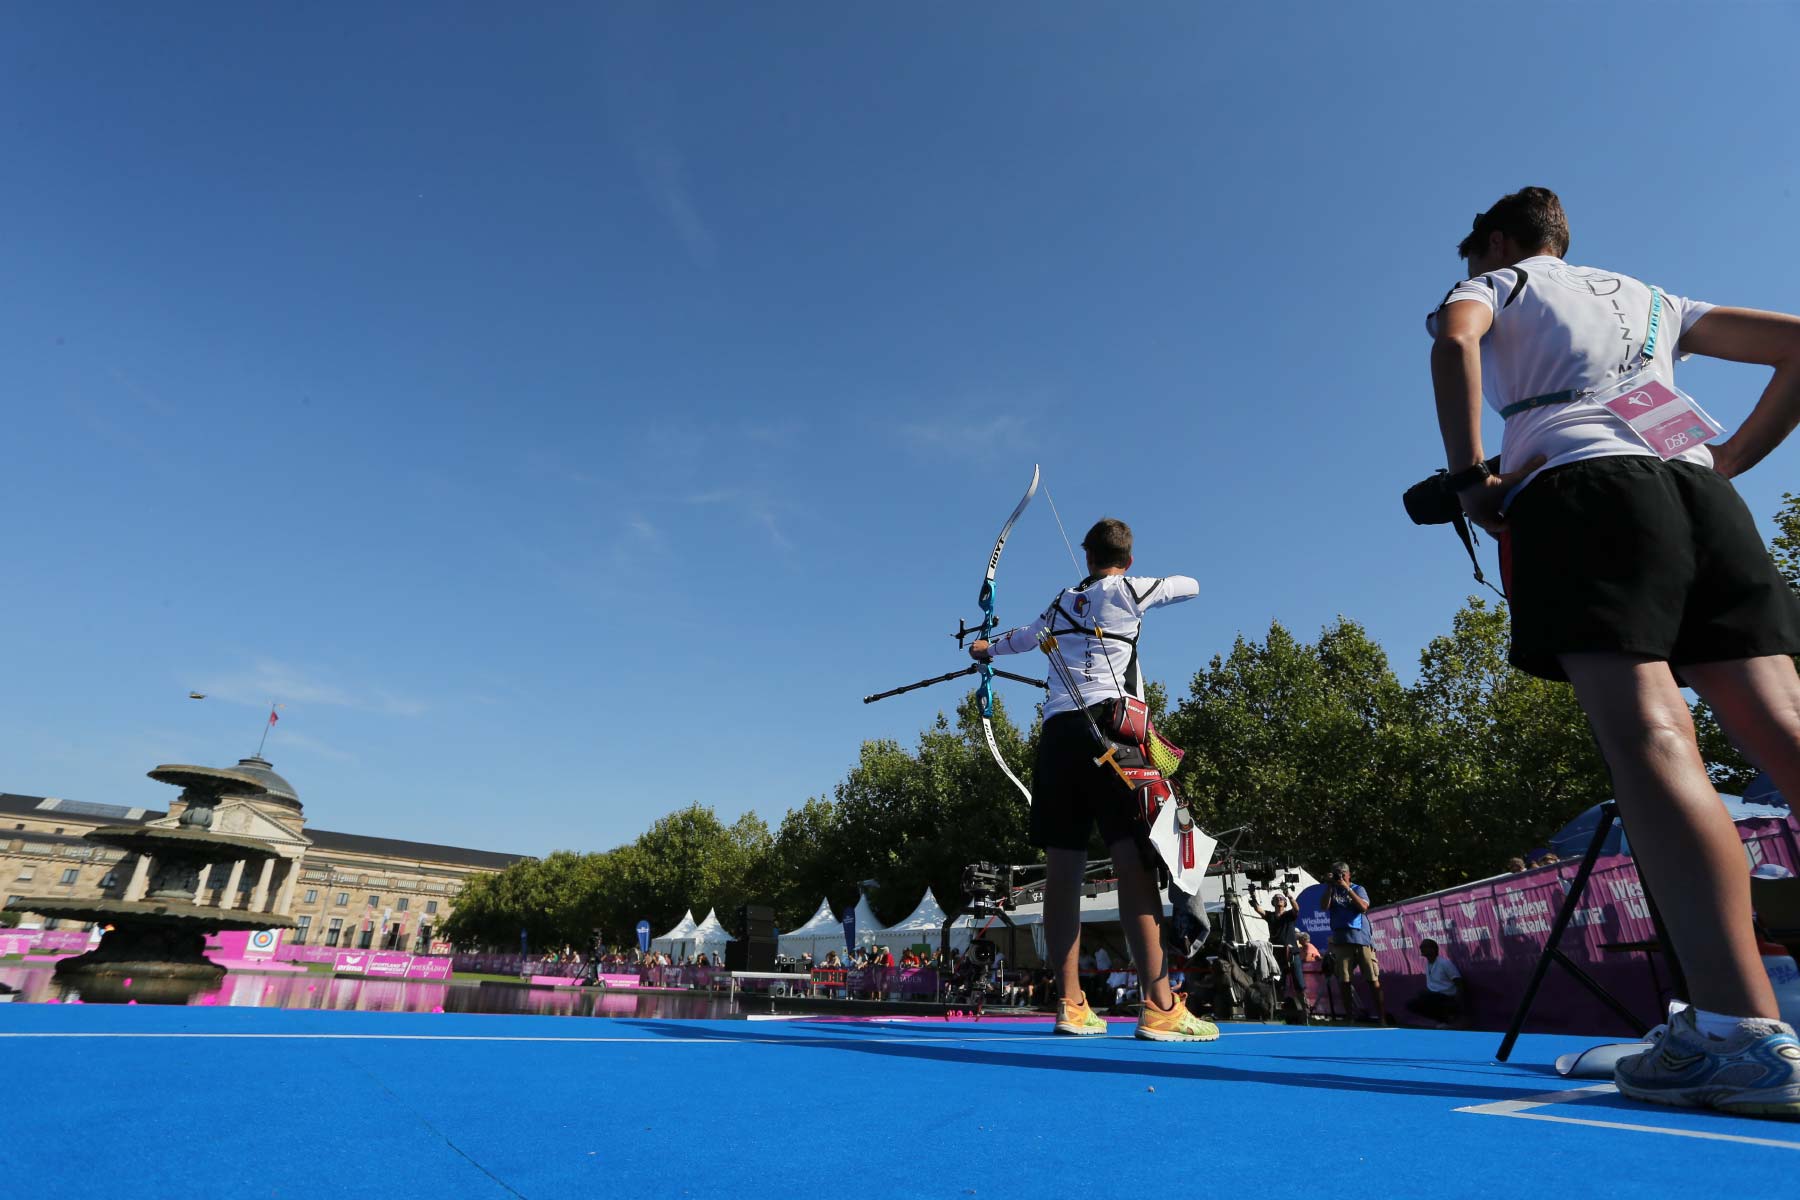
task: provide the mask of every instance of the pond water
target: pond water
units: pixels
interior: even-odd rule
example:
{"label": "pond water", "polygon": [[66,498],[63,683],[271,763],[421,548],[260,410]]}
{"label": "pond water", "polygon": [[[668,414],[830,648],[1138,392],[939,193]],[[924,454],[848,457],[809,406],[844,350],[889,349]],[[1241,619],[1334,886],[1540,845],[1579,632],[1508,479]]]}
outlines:
{"label": "pond water", "polygon": [[[460,1012],[601,1017],[709,1019],[736,1016],[736,1007],[728,997],[703,993],[639,993],[588,989],[576,991],[525,987],[503,983],[413,981],[353,978],[311,973],[269,974],[228,973],[217,987],[195,994],[190,1005],[389,1012]],[[39,1003],[82,1002],[78,989],[55,981],[50,965],[0,966],[0,982],[19,990],[14,1002]]]}

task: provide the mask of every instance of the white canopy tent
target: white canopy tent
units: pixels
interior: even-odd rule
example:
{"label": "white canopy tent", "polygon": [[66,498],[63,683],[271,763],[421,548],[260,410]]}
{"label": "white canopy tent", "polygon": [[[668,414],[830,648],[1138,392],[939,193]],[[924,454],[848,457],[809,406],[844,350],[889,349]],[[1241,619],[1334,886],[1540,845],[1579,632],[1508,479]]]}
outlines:
{"label": "white canopy tent", "polygon": [[680,956],[684,957],[694,953],[695,933],[698,927],[690,908],[685,912],[681,921],[664,935],[652,939],[651,946],[652,950],[668,954],[672,957]]}
{"label": "white canopy tent", "polygon": [[[929,887],[911,915],[892,926],[879,930],[874,936],[874,940],[895,949],[923,944],[935,953],[941,942],[944,924],[948,916]],[[965,949],[975,933],[975,918],[965,915],[959,917],[951,929],[951,947],[960,950]]]}
{"label": "white canopy tent", "polygon": [[715,910],[710,910],[706,918],[696,927],[691,936],[696,948],[696,952],[709,953],[723,953],[726,944],[735,940],[724,928]]}
{"label": "white canopy tent", "polygon": [[781,955],[797,958],[810,953],[816,961],[822,961],[832,950],[842,954],[845,949],[845,941],[841,922],[833,913],[828,899],[822,899],[819,909],[804,923],[792,931],[778,936],[778,950]]}
{"label": "white canopy tent", "polygon": [[858,944],[865,947],[877,942],[882,926],[869,904],[866,894],[859,896],[858,902],[855,908],[855,921],[856,937]]}

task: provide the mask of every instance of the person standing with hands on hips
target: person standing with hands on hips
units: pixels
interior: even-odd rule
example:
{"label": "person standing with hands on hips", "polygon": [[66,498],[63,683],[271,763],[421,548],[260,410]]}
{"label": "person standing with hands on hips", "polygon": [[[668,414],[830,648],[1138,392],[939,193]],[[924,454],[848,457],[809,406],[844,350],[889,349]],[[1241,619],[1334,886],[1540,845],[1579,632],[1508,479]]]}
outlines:
{"label": "person standing with hands on hips", "polygon": [[[1683,688],[1691,687],[1711,706],[1731,740],[1789,797],[1800,796],[1800,679],[1790,656],[1800,652],[1800,599],[1788,588],[1731,479],[1759,463],[1800,424],[1800,317],[1686,300],[1619,272],[1566,263],[1571,231],[1559,198],[1546,188],[1525,188],[1480,213],[1457,249],[1469,272],[1428,318],[1431,373],[1451,488],[1471,519],[1499,538],[1511,620],[1511,664],[1527,673],[1572,684],[1606,760],[1644,886],[1654,897],[1688,984],[1692,1006],[1673,1013],[1656,1047],[1618,1062],[1614,1082],[1628,1098],[1737,1113],[1800,1118],[1800,1040],[1780,1016],[1754,933],[1744,850],[1708,776]],[[1773,376],[1737,432],[1728,437],[1699,404],[1675,387],[1675,362],[1693,353],[1774,367]],[[1484,401],[1505,420],[1500,474],[1487,467],[1480,428]]]}
{"label": "person standing with hands on hips", "polygon": [[1333,864],[1319,907],[1329,915],[1331,925],[1330,948],[1335,964],[1336,975],[1347,996],[1347,1006],[1354,1019],[1363,1013],[1353,985],[1353,971],[1360,966],[1375,998],[1380,1022],[1385,1026],[1387,1017],[1380,981],[1380,972],[1366,914],[1370,906],[1368,894],[1362,886],[1353,883],[1349,866],[1344,861]]}

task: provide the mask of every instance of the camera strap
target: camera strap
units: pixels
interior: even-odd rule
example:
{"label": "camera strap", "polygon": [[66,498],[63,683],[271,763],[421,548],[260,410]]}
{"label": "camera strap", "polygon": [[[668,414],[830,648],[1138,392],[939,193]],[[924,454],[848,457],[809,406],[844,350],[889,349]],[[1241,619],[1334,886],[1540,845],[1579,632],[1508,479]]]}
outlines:
{"label": "camera strap", "polygon": [[1493,591],[1504,600],[1506,595],[1502,590],[1486,579],[1475,549],[1473,532],[1465,514],[1459,510],[1452,522],[1472,564],[1474,577],[1477,582]]}

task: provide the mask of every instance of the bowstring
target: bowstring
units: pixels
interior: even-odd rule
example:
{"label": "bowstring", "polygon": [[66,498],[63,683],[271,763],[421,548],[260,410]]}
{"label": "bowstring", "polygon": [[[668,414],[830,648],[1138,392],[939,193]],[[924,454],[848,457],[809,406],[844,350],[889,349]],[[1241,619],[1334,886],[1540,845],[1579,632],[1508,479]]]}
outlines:
{"label": "bowstring", "polygon": [[1070,557],[1072,565],[1076,567],[1078,574],[1084,574],[1081,564],[1075,556],[1049,487],[1047,483],[1042,485],[1047,500],[1051,508],[1056,523]]}
{"label": "bowstring", "polygon": [[[1049,487],[1047,483],[1042,485],[1045,494],[1073,565],[1081,572],[1082,566],[1075,556]],[[1121,696],[1130,694],[1123,686],[1116,669],[1111,661],[1110,654],[1105,645],[1105,637],[1097,623],[1094,627],[1095,638],[1100,642],[1102,657],[1107,664],[1115,686]]]}

